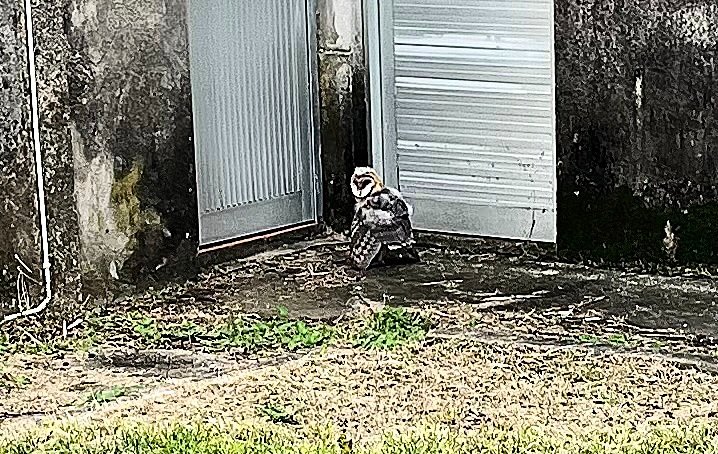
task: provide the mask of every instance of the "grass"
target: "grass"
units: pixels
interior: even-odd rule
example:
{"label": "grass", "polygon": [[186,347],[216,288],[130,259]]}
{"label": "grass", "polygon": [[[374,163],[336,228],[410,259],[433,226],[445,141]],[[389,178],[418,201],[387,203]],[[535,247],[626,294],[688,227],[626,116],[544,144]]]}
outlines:
{"label": "grass", "polygon": [[718,426],[698,425],[647,428],[641,430],[625,427],[596,432],[584,435],[552,434],[540,429],[485,426],[475,432],[463,433],[437,428],[418,429],[385,435],[381,440],[370,446],[352,445],[345,434],[328,427],[294,431],[271,425],[261,428],[228,424],[155,424],[120,422],[89,426],[72,425],[51,427],[3,439],[0,433],[0,453],[7,454],[53,453],[58,454],[239,454],[247,453],[286,454],[294,453],[315,454],[457,454],[479,453],[492,454],[548,453],[571,454],[715,454],[718,450]]}
{"label": "grass", "polygon": [[86,399],[86,403],[94,402],[95,403],[104,403],[116,401],[118,399],[127,395],[129,390],[120,386],[113,386],[113,387],[97,390],[89,394]]}
{"label": "grass", "polygon": [[625,333],[613,333],[612,334],[604,335],[600,337],[595,335],[585,334],[578,336],[578,343],[587,344],[597,346],[608,346],[616,348],[621,347],[631,347],[631,342]]}
{"label": "grass", "polygon": [[403,308],[397,307],[385,307],[362,322],[362,326],[354,339],[354,345],[366,348],[391,349],[404,345],[422,340],[426,335],[430,327],[430,322],[419,313],[415,312],[410,312]]}
{"label": "grass", "polygon": [[304,350],[326,345],[334,341],[346,341],[357,347],[391,349],[423,339],[429,328],[429,322],[420,315],[402,308],[387,307],[367,318],[353,321],[347,326],[332,326],[324,323],[290,319],[286,309],[280,307],[275,317],[252,319],[241,316],[228,318],[219,326],[189,321],[179,323],[165,321],[137,311],[125,315],[90,319],[87,326],[75,336],[43,343],[31,342],[11,342],[4,336],[0,335],[0,354],[17,352],[50,354],[59,351],[87,351],[99,345],[113,333],[129,333],[137,344],[145,348],[172,347],[187,343],[215,350],[240,349],[249,352],[278,349],[290,351]]}
{"label": "grass", "polygon": [[[213,330],[187,322],[180,325],[164,325],[153,318],[137,314],[130,314],[132,331],[141,338],[144,343],[152,345],[184,339],[201,339],[202,343],[223,349],[236,348],[251,352],[273,349],[282,349],[290,351],[308,349],[327,344],[339,338],[345,334],[342,329],[322,323],[310,323],[305,321],[289,319],[286,308],[280,307],[276,316],[267,319],[253,320],[242,317],[231,318],[218,329]],[[366,348],[391,349],[423,339],[429,328],[429,322],[419,314],[400,308],[388,307],[359,322],[359,329],[354,330],[349,339],[354,345]]]}
{"label": "grass", "polygon": [[294,425],[298,424],[293,410],[279,403],[275,402],[268,402],[260,408],[260,415],[265,416],[272,422],[276,424],[287,424]]}
{"label": "grass", "polygon": [[179,324],[169,324],[137,312],[129,314],[124,322],[144,345],[155,346],[185,340],[222,350],[237,348],[250,352],[274,349],[293,351],[318,347],[340,339],[350,341],[355,347],[391,349],[423,339],[430,326],[429,321],[419,314],[402,308],[387,307],[367,318],[355,322],[348,328],[328,325],[324,323],[290,319],[286,308],[279,307],[275,316],[258,320],[245,317],[230,317],[218,328],[186,322]]}
{"label": "grass", "polygon": [[225,347],[240,348],[249,351],[280,348],[291,351],[316,347],[326,343],[333,339],[338,331],[334,327],[322,323],[316,323],[310,324],[301,320],[290,320],[285,309],[280,308],[278,316],[266,320],[252,321],[241,318],[232,319],[214,335],[220,345]]}
{"label": "grass", "polygon": [[50,355],[63,351],[78,351],[85,352],[98,344],[102,341],[102,337],[97,333],[93,327],[89,327],[83,330],[77,330],[77,332],[69,335],[67,337],[57,336],[45,340],[32,335],[27,331],[21,330],[11,337],[8,333],[0,333],[0,356],[7,354],[11,355],[20,353]]}
{"label": "grass", "polygon": [[277,316],[261,320],[253,320],[242,317],[231,317],[218,328],[187,321],[180,323],[167,323],[139,313],[132,313],[127,317],[131,330],[141,343],[148,346],[171,345],[184,341],[220,350],[238,348],[251,352],[280,348],[292,351],[314,347],[324,344],[334,337],[336,329],[323,323],[310,323],[300,320],[289,320],[286,309],[280,308]]}
{"label": "grass", "polygon": [[2,371],[0,368],[0,391],[8,391],[20,389],[24,387],[30,383],[30,380],[25,376]]}
{"label": "grass", "polygon": [[156,346],[164,341],[171,342],[181,340],[188,340],[191,342],[207,336],[207,329],[197,325],[191,321],[185,321],[181,323],[162,323],[151,317],[137,313],[132,313],[130,319],[133,333],[139,336],[145,344]]}
{"label": "grass", "polygon": [[161,334],[155,319],[147,316],[143,316],[139,314],[134,313],[130,315],[130,320],[132,324],[132,331],[143,339],[147,343],[151,345],[157,344],[162,338],[162,334]]}

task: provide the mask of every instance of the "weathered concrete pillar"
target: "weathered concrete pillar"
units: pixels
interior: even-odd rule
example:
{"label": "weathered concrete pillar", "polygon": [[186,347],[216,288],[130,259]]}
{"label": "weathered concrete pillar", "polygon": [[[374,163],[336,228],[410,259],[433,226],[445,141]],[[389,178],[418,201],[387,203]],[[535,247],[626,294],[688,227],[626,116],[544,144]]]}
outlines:
{"label": "weathered concrete pillar", "polygon": [[0,116],[0,315],[16,308],[16,283],[18,276],[16,268],[19,264],[13,255],[18,254],[20,260],[28,265],[37,277],[40,262],[37,221],[35,168],[31,143],[28,81],[24,18],[22,3],[14,0],[0,0]]}
{"label": "weathered concrete pillar", "polygon": [[362,8],[361,0],[318,0],[320,82],[321,102],[321,134],[324,181],[325,221],[332,227],[340,230],[346,228],[351,217],[353,201],[348,185],[353,166],[366,164],[367,155],[366,136],[365,70],[363,61]]}
{"label": "weathered concrete pillar", "polygon": [[72,0],[68,7],[68,36],[73,58],[73,70],[69,73],[70,93],[70,124],[75,162],[75,192],[77,197],[82,245],[81,261],[86,280],[97,292],[118,278],[136,282],[155,272],[192,268],[197,238],[197,219],[188,45],[185,2],[165,0],[130,0],[119,3],[111,0]]}
{"label": "weathered concrete pillar", "polygon": [[[40,118],[40,136],[44,170],[52,283],[54,297],[47,311],[53,314],[57,322],[73,317],[82,298],[81,278],[79,270],[79,235],[74,194],[74,170],[68,125],[68,94],[67,73],[70,53],[65,33],[67,2],[60,0],[49,0],[34,3],[33,22],[35,33],[37,78]],[[11,116],[2,119],[5,147],[2,160],[11,163],[12,172],[2,176],[2,189],[6,200],[3,215],[12,226],[6,237],[0,237],[4,251],[1,258],[3,270],[10,270],[9,280],[14,280],[12,256],[16,253],[25,258],[34,278],[39,280],[41,275],[38,241],[38,199],[36,195],[35,160],[30,137],[29,92],[24,17],[22,2],[6,2],[2,7],[3,49],[8,55],[2,59],[6,67],[8,92],[15,104],[2,104]],[[39,302],[39,292],[33,292],[33,304]]]}

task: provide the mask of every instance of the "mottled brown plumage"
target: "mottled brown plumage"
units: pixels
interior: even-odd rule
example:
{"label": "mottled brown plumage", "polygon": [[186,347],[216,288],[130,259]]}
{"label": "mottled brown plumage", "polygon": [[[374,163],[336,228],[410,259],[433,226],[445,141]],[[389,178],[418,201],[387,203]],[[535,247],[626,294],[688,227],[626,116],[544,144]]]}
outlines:
{"label": "mottled brown plumage", "polygon": [[414,250],[414,241],[411,220],[412,209],[397,190],[385,186],[374,170],[370,168],[357,168],[352,176],[351,187],[356,200],[354,217],[351,228],[351,244],[350,261],[353,267],[360,270],[365,270],[371,266],[377,258],[380,263],[386,256],[395,255],[399,258],[408,258],[412,260],[418,260],[418,256]]}

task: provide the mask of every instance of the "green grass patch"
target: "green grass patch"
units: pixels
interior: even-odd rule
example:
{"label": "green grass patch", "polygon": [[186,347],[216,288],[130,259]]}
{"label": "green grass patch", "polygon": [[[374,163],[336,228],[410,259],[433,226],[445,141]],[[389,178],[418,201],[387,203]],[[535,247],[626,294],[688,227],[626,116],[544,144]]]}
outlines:
{"label": "green grass patch", "polygon": [[7,454],[199,454],[295,454],[462,454],[466,453],[505,454],[529,453],[534,454],[715,454],[718,450],[718,425],[693,425],[682,427],[657,427],[640,430],[625,428],[600,431],[584,435],[553,434],[537,429],[522,429],[485,426],[474,432],[462,433],[436,428],[408,431],[385,436],[373,446],[360,446],[349,443],[345,434],[329,428],[310,429],[297,431],[271,425],[261,428],[235,425],[179,424],[149,424],[124,422],[111,425],[51,427],[3,439],[0,433],[0,453]]}
{"label": "green grass patch", "polygon": [[609,335],[598,336],[590,334],[585,334],[579,335],[577,339],[579,343],[597,346],[603,346],[627,348],[636,345],[628,337],[625,333],[614,333]]}
{"label": "green grass patch", "polygon": [[412,312],[400,307],[386,307],[376,312],[363,322],[354,339],[354,345],[366,348],[391,349],[424,339],[431,326],[430,321],[417,312]]}
{"label": "green grass patch", "polygon": [[10,345],[9,340],[7,334],[1,333],[0,334],[0,354],[8,353],[10,349]]}
{"label": "green grass patch", "polygon": [[132,331],[150,345],[158,344],[162,338],[162,334],[160,332],[157,321],[153,318],[147,316],[143,316],[139,314],[130,314],[130,320],[132,324]]}
{"label": "green grass patch", "polygon": [[21,389],[30,384],[30,380],[26,376],[2,371],[4,370],[0,369],[0,391],[9,391]]}
{"label": "green grass patch", "polygon": [[316,347],[325,344],[334,338],[337,333],[337,329],[323,323],[310,323],[300,320],[292,320],[288,318],[286,309],[280,308],[277,316],[266,320],[249,320],[242,318],[232,319],[217,332],[213,334],[218,344],[224,347],[239,348],[249,351],[253,351],[279,348],[291,351]]}
{"label": "green grass patch", "polygon": [[298,424],[295,413],[292,409],[280,403],[274,402],[268,402],[263,406],[261,407],[259,412],[261,416],[267,417],[272,423],[279,424],[297,425]]}
{"label": "green grass patch", "polygon": [[129,323],[131,330],[140,343],[150,346],[175,345],[179,342],[188,342],[204,346],[211,349],[222,350],[237,348],[253,352],[272,349],[283,349],[293,351],[315,347],[326,343],[336,335],[336,328],[322,323],[311,323],[300,320],[289,319],[286,309],[280,308],[276,316],[265,319],[250,319],[246,317],[231,317],[218,327],[199,325],[190,321],[179,323],[168,323],[157,320],[149,316],[137,313],[130,314],[124,322],[125,326]]}
{"label": "green grass patch", "polygon": [[124,387],[118,386],[114,386],[108,388],[96,390],[89,394],[86,399],[86,403],[106,403],[115,401],[120,398],[128,395],[128,389]]}

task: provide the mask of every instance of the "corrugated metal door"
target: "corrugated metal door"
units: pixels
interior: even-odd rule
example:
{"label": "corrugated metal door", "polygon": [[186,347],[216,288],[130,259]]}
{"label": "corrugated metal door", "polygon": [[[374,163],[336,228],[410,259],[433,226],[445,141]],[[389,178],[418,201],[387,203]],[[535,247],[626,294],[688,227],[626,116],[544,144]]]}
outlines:
{"label": "corrugated metal door", "polygon": [[251,1],[223,0],[189,0],[190,67],[193,99],[196,163],[200,225],[200,241],[202,245],[256,234],[270,230],[316,221],[318,214],[318,163],[315,133],[316,69],[313,34],[309,19],[313,5],[304,0],[273,0]]}
{"label": "corrugated metal door", "polygon": [[372,139],[375,165],[382,170],[388,183],[397,185],[416,208],[414,223],[418,229],[506,238],[552,242],[556,240],[556,185],[553,16],[553,0],[373,0],[368,8],[372,107]]}

